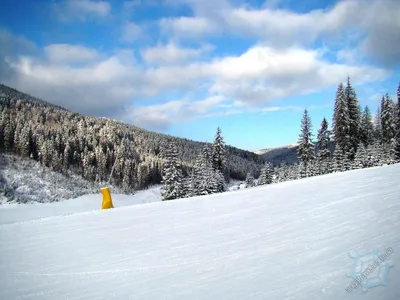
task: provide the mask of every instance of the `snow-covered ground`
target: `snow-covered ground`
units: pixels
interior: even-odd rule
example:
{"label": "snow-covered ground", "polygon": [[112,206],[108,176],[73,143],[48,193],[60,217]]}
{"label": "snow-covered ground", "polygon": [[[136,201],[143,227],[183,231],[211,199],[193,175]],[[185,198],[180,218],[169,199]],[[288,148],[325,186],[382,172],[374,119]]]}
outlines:
{"label": "snow-covered ground", "polygon": [[[328,175],[196,198],[121,207],[109,210],[97,210],[0,225],[0,299],[175,299],[222,299],[226,300],[273,299],[319,300],[323,299],[400,300],[400,164]],[[387,258],[368,278],[387,267],[387,286],[376,286],[363,294],[361,287],[345,292],[352,280],[345,275],[353,270],[354,260],[347,254],[352,248],[360,253],[373,251],[376,247],[393,250]],[[395,265],[389,268],[391,260]]]}
{"label": "snow-covered ground", "polygon": [[[64,200],[59,202],[41,203],[35,202],[27,204],[11,203],[7,203],[0,205],[0,224],[6,224],[47,217],[66,215],[82,212],[97,210],[101,209],[102,199],[102,195],[99,193],[84,195],[74,199]],[[116,194],[111,193],[113,203],[115,207],[120,207],[124,206],[157,202],[161,202],[161,195],[160,186],[155,186],[145,190],[138,191],[133,195]]]}

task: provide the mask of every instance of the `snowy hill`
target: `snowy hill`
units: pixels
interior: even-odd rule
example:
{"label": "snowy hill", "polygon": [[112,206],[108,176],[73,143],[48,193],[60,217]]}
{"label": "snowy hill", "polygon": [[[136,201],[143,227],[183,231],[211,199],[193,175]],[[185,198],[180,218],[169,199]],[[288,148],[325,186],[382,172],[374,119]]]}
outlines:
{"label": "snowy hill", "polygon": [[[253,152],[260,156],[264,161],[269,162],[275,165],[286,164],[291,164],[298,163],[298,144],[291,144],[285,146],[273,148],[267,148],[256,151]],[[334,145],[332,141],[329,146],[332,153],[334,149]]]}
{"label": "snowy hill", "polygon": [[[181,299],[221,299],[228,300],[257,299],[336,300],[340,299],[393,300],[400,299],[398,280],[400,276],[400,179],[400,164],[327,175],[243,190],[189,199],[120,207],[108,211],[97,210],[0,225],[0,272],[3,276],[0,282],[0,299]],[[375,286],[363,294],[361,287],[346,291],[353,280],[345,275],[353,270],[354,260],[347,254],[352,249],[361,253],[370,252],[378,246],[381,251],[392,249],[390,254],[368,278],[379,275],[381,281],[387,280],[387,286]]]}
{"label": "snowy hill", "polygon": [[275,165],[279,165],[282,163],[292,164],[298,162],[298,155],[297,151],[298,147],[298,144],[290,144],[290,145],[274,148],[268,148],[256,151],[254,153],[260,156],[263,160],[271,163]]}

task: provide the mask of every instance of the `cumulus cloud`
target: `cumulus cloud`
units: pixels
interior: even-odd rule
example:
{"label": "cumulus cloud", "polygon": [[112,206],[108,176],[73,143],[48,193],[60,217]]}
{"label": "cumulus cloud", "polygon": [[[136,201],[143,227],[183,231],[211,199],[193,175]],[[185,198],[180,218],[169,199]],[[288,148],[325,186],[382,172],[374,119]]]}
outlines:
{"label": "cumulus cloud", "polygon": [[58,3],[55,3],[54,6],[55,11],[59,17],[63,21],[68,21],[76,19],[81,20],[85,20],[91,17],[103,18],[110,14],[112,8],[110,3],[106,1],[84,0],[65,0]]}
{"label": "cumulus cloud", "polygon": [[185,122],[207,116],[207,114],[210,110],[215,108],[226,100],[221,96],[213,96],[215,97],[210,97],[203,100],[193,102],[187,99],[171,101],[167,103],[142,107],[136,107],[126,110],[122,118],[128,122],[137,124],[140,126],[154,130],[163,130],[169,127],[173,122]]}
{"label": "cumulus cloud", "polygon": [[308,94],[335,85],[348,75],[352,77],[354,82],[361,83],[384,79],[388,74],[387,70],[364,66],[355,66],[333,63],[323,60],[319,51],[298,48],[278,49],[266,46],[256,46],[239,56],[233,57],[227,57],[212,63],[210,67],[215,79],[210,91],[249,105],[261,105],[270,100],[282,98],[297,94]]}
{"label": "cumulus cloud", "polygon": [[142,27],[137,24],[134,22],[126,22],[124,26],[123,31],[122,39],[124,42],[131,43],[135,42],[143,37],[143,32]]}
{"label": "cumulus cloud", "polygon": [[[272,101],[296,95],[313,93],[335,86],[350,76],[354,84],[362,84],[385,79],[399,62],[399,16],[400,2],[393,0],[382,0],[387,6],[376,0],[353,0],[341,1],[328,8],[302,13],[276,8],[273,4],[256,8],[248,6],[234,6],[226,0],[165,0],[176,5],[189,5],[193,11],[193,16],[166,18],[157,21],[164,36],[157,36],[155,45],[140,48],[136,42],[144,37],[143,29],[135,22],[122,20],[124,48],[116,50],[111,54],[76,44],[50,44],[41,49],[39,55],[33,55],[32,49],[38,50],[30,41],[0,31],[0,42],[7,47],[0,47],[0,75],[12,86],[75,111],[93,115],[121,118],[134,124],[153,129],[164,129],[174,122],[191,120],[202,117],[220,116],[248,112],[265,112],[284,109],[297,109],[301,107],[270,106]],[[254,40],[253,45],[235,54],[217,56],[219,51],[213,51],[214,57],[208,55],[215,49],[201,38],[220,33],[228,36],[241,35]],[[79,11],[78,16],[90,16],[103,17],[110,13],[111,7],[108,2],[83,0],[80,4],[71,0],[61,2],[66,11]],[[149,96],[159,97],[172,91],[178,96],[170,102],[148,106],[146,102]],[[202,100],[193,101],[190,97],[182,97],[189,92],[203,95]],[[325,49],[315,48],[315,41],[323,42]],[[181,39],[196,38],[195,45],[185,42]],[[126,1],[126,5],[134,7],[139,1]],[[364,56],[379,64],[370,65]]]}
{"label": "cumulus cloud", "polygon": [[[139,65],[132,60],[133,55],[130,51],[122,50],[110,56],[103,55],[100,59],[92,60],[101,55],[93,50],[82,47],[70,46],[74,55],[65,54],[66,44],[61,47],[50,45],[44,49],[45,57],[41,59],[25,56],[8,60],[9,66],[15,71],[14,85],[26,91],[72,110],[105,116],[114,116],[119,113],[134,100],[178,90],[184,93],[194,89],[210,95],[205,100],[192,102],[188,99],[170,102],[161,105],[138,108],[130,120],[144,124],[154,123],[156,127],[167,126],[171,120],[183,120],[217,113],[221,114],[238,110],[227,107],[224,111],[215,112],[226,100],[235,101],[236,105],[251,107],[260,107],[268,105],[269,101],[293,95],[311,93],[337,84],[350,75],[355,83],[362,83],[384,79],[388,74],[386,70],[365,66],[355,66],[331,63],[323,59],[319,51],[292,47],[285,50],[259,45],[253,47],[240,55],[176,65],[162,65],[150,68]],[[79,65],[70,64],[80,51],[87,53],[86,64],[82,59]],[[185,53],[191,49],[184,48],[175,51]],[[160,57],[153,53],[153,59]]]}
{"label": "cumulus cloud", "polygon": [[356,45],[359,49],[359,55],[364,55],[376,62],[387,65],[400,63],[400,2],[396,0],[353,0],[339,1],[334,5],[325,9],[318,9],[303,13],[296,12],[278,8],[272,5],[261,8],[254,8],[247,6],[233,6],[225,1],[215,7],[211,5],[205,5],[203,1],[195,2],[187,0],[181,0],[193,7],[194,16],[182,18],[170,18],[160,23],[162,30],[169,29],[175,36],[196,39],[201,35],[206,35],[222,33],[250,37],[276,47],[307,46],[319,40],[335,44],[335,43]]}
{"label": "cumulus cloud", "polygon": [[60,63],[88,62],[93,61],[99,58],[98,52],[92,49],[82,46],[78,45],[60,44],[52,44],[44,47],[44,51],[46,56],[51,62]]}
{"label": "cumulus cloud", "polygon": [[219,31],[219,29],[216,23],[209,19],[200,17],[180,17],[176,18],[164,18],[159,21],[160,27],[162,32],[167,35],[171,35],[171,34],[175,37],[186,39],[186,38],[195,39],[212,34]]}
{"label": "cumulus cloud", "polygon": [[36,45],[32,42],[25,38],[20,36],[16,36],[12,34],[8,31],[1,28],[0,29],[0,81],[6,82],[10,80],[13,76],[13,71],[9,64],[7,63],[6,59],[16,58],[20,55],[32,54],[36,53],[37,49]]}
{"label": "cumulus cloud", "polygon": [[143,58],[147,63],[152,64],[168,65],[171,64],[181,64],[191,60],[200,58],[203,54],[212,50],[214,48],[210,45],[204,45],[201,47],[195,49],[191,48],[187,48],[181,47],[174,43],[171,42],[165,45],[160,45],[143,49],[141,53]]}

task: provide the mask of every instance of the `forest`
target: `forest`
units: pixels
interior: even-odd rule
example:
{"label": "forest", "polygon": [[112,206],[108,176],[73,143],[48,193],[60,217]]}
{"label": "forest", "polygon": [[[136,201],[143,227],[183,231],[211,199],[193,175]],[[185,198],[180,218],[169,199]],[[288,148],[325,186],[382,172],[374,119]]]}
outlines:
{"label": "forest", "polygon": [[[161,183],[164,158],[163,151],[168,145],[173,143],[177,148],[183,175],[187,175],[194,167],[197,157],[208,144],[149,131],[110,119],[85,116],[81,114],[69,111],[18,91],[5,85],[0,85],[0,151],[4,153],[10,153],[35,160],[55,171],[65,174],[77,174],[88,180],[103,183],[109,183],[122,188],[126,193],[131,193],[138,189],[144,189],[153,184]],[[263,162],[256,154],[226,145],[227,164],[224,175],[226,180],[234,179],[243,180],[248,172],[258,176]]]}

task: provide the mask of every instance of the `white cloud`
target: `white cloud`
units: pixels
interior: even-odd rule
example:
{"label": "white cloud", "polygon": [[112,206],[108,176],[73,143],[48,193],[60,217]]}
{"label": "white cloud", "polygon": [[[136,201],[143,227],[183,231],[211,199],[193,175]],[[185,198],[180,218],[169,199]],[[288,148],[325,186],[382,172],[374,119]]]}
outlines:
{"label": "white cloud", "polygon": [[95,50],[82,46],[77,45],[61,44],[53,44],[44,47],[44,51],[46,56],[51,62],[62,63],[85,62],[90,62],[95,60],[99,58],[99,54]]}
{"label": "white cloud", "polygon": [[212,21],[210,19],[198,17],[179,17],[177,18],[167,18],[161,19],[159,23],[161,28],[161,31],[168,35],[172,34],[175,37],[180,38],[184,38],[196,39],[200,37],[212,34],[219,31],[218,26]]}
{"label": "white cloud", "polygon": [[323,60],[318,51],[298,48],[276,49],[265,46],[255,46],[240,56],[234,57],[226,57],[209,65],[215,80],[211,88],[212,92],[249,105],[262,105],[270,100],[282,98],[293,95],[311,93],[337,84],[350,75],[354,82],[361,83],[384,79],[388,74],[387,70],[363,66],[355,66],[331,63]]}
{"label": "white cloud", "polygon": [[194,49],[192,48],[187,48],[179,47],[176,43],[171,42],[166,45],[158,45],[154,47],[146,48],[142,50],[142,57],[147,63],[154,64],[166,65],[171,64],[181,64],[190,60],[197,59],[206,52],[210,51],[214,48],[209,45],[205,45],[199,48]]}
{"label": "white cloud", "polygon": [[276,8],[272,5],[267,5],[262,8],[252,8],[247,5],[235,7],[224,1],[214,7],[209,0],[207,6],[204,1],[191,1],[187,0],[183,3],[191,5],[195,15],[191,17],[163,19],[160,25],[164,31],[172,32],[175,37],[180,37],[197,39],[201,36],[216,34],[223,34],[238,35],[257,40],[261,40],[268,45],[276,47],[308,46],[320,39],[340,47],[349,46],[357,48],[360,56],[364,55],[376,62],[387,65],[400,64],[400,0],[346,0],[336,2],[333,6],[325,9],[318,9],[302,13]]}
{"label": "white cloud", "polygon": [[[356,66],[329,63],[323,59],[318,51],[298,48],[280,49],[259,45],[251,48],[241,55],[179,65],[162,65],[155,68],[147,68],[137,65],[132,52],[125,49],[117,52],[113,56],[98,55],[99,59],[92,61],[92,55],[87,55],[87,61],[81,60],[79,65],[70,64],[76,56],[69,57],[62,51],[55,51],[54,45],[44,49],[48,56],[41,60],[26,56],[8,60],[10,67],[14,70],[13,85],[25,91],[54,102],[69,109],[86,113],[107,116],[119,114],[136,99],[144,100],[148,96],[161,95],[175,89],[181,92],[198,91],[209,96],[205,100],[192,102],[189,98],[148,107],[138,108],[131,114],[133,122],[161,127],[180,120],[190,120],[202,116],[231,114],[267,106],[271,101],[293,95],[315,92],[336,85],[350,75],[355,83],[362,83],[384,79],[388,74],[386,70],[365,66]],[[94,50],[73,46],[73,51],[94,54]]]}
{"label": "white cloud", "polygon": [[125,111],[122,118],[127,122],[134,123],[140,126],[154,130],[163,130],[172,124],[177,122],[182,123],[209,116],[208,112],[218,107],[218,105],[227,100],[220,96],[214,96],[198,101],[194,102],[187,99],[171,101],[167,103],[142,107],[135,107]]}
{"label": "white cloud", "polygon": [[143,34],[142,27],[133,22],[126,22],[124,26],[123,31],[122,40],[126,42],[131,43],[135,42],[143,37]]}
{"label": "white cloud", "polygon": [[75,0],[71,1],[71,0],[69,2],[70,7],[77,11],[81,11],[81,12],[94,14],[100,16],[106,16],[111,10],[111,5],[106,1],[102,1],[80,0]]}
{"label": "white cloud", "polygon": [[110,3],[106,1],[82,0],[65,0],[61,2],[54,4],[55,11],[59,17],[63,21],[69,21],[74,19],[85,20],[89,17],[95,17],[102,18],[108,16],[110,13],[112,8]]}

